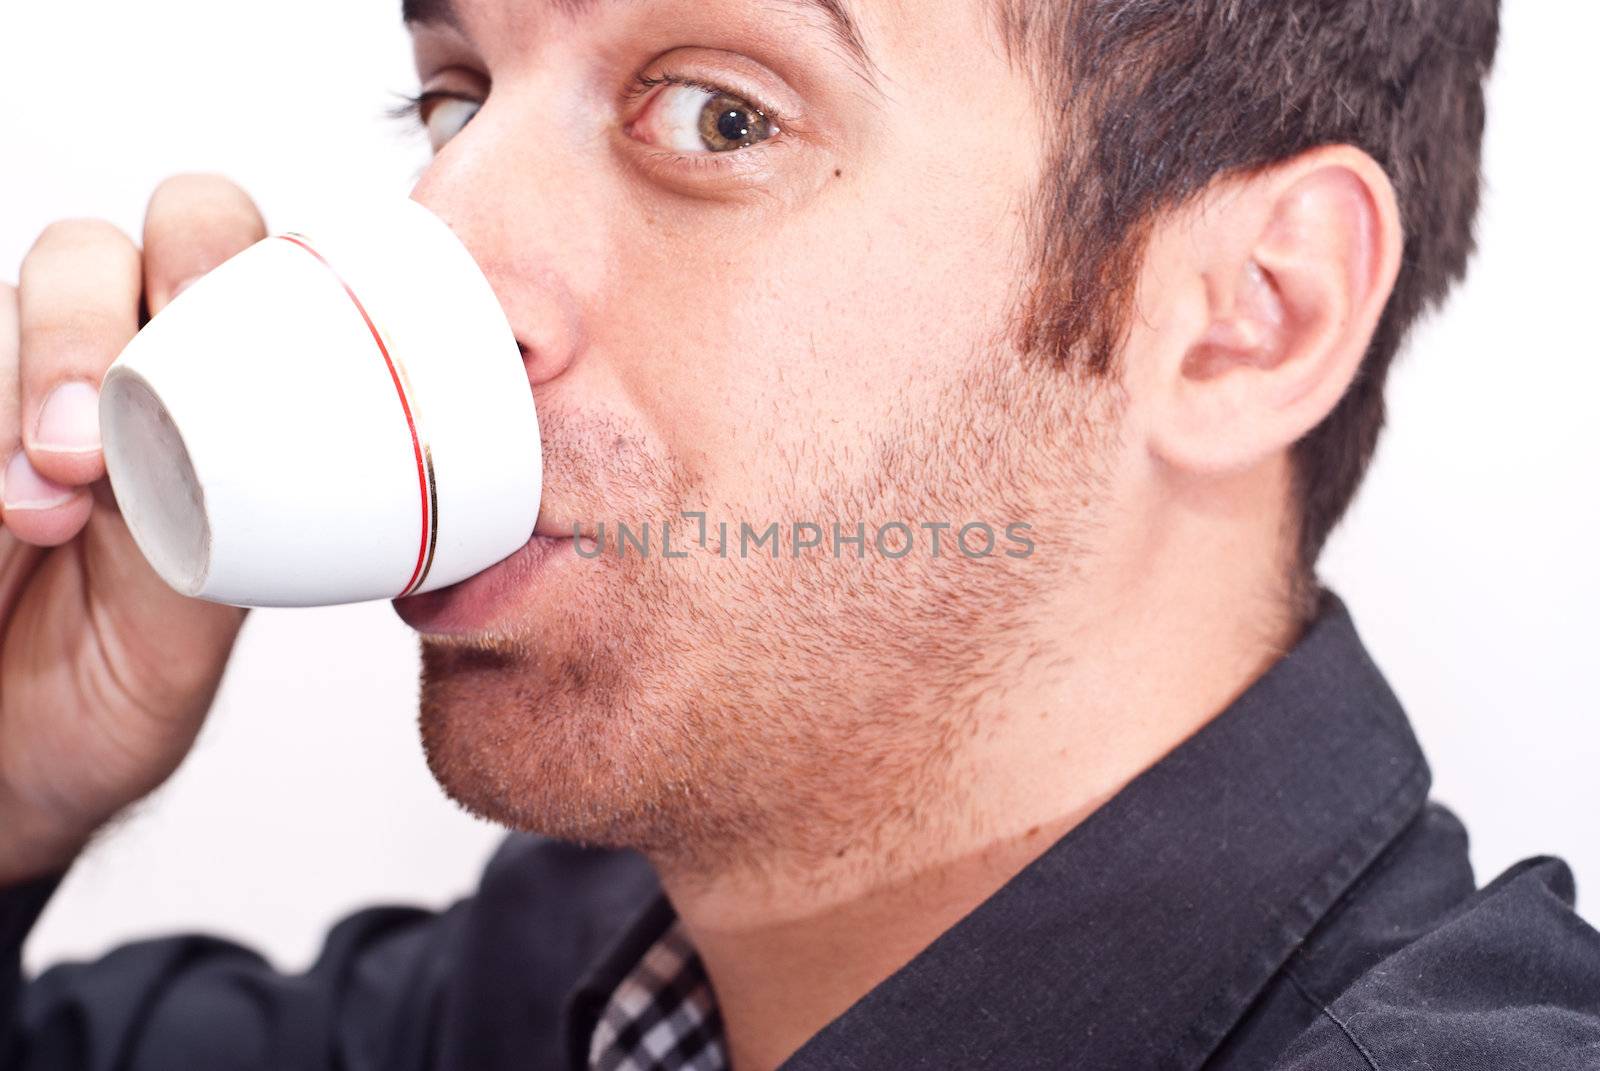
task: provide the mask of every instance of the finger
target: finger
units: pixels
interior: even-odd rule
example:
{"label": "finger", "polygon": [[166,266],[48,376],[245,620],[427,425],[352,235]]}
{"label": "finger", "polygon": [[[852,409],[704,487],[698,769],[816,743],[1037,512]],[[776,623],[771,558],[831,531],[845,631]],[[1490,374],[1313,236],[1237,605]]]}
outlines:
{"label": "finger", "polygon": [[12,451],[20,445],[20,385],[18,380],[19,330],[18,298],[16,288],[0,283],[0,459],[8,460]]}
{"label": "finger", "polygon": [[[43,546],[55,545],[70,539],[84,524],[90,512],[89,494],[80,489],[62,486],[37,474],[21,447],[18,366],[20,346],[17,292],[14,288],[0,283],[0,460],[0,522],[17,540]],[[21,560],[7,547],[3,565],[15,584]],[[0,532],[0,541],[7,538]]]}
{"label": "finger", "polygon": [[238,186],[221,176],[188,174],[175,176],[164,181],[153,194],[147,210],[144,232],[144,263],[147,301],[152,315],[160,311],[186,285],[266,236],[265,223],[253,202]]}
{"label": "finger", "polygon": [[105,474],[98,425],[98,389],[103,373],[137,331],[142,272],[139,252],[130,239],[107,222],[85,220],[56,223],[47,228],[24,259],[19,296],[20,344],[19,369],[22,440],[34,469],[46,478],[67,486],[82,486]]}

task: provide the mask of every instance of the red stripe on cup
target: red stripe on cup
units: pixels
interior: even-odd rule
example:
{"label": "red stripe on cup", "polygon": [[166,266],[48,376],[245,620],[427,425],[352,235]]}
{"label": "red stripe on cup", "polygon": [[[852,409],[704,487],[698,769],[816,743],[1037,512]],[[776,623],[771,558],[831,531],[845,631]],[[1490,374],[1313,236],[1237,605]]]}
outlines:
{"label": "red stripe on cup", "polygon": [[381,334],[352,288],[326,259],[301,236],[290,233],[274,236],[300,247],[319,261],[341,286],[361,316],[385,361],[406,419],[414,452],[421,504],[421,532],[418,556],[412,573],[398,597],[409,595],[423,578],[433,524],[427,468],[424,459],[424,447],[419,435],[414,414],[403,383]]}

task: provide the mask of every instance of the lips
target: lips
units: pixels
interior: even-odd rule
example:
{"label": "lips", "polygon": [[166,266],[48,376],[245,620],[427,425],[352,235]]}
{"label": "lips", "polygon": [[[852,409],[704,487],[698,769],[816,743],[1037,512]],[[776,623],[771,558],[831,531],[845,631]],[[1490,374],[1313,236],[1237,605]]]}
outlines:
{"label": "lips", "polygon": [[396,599],[391,602],[401,619],[421,634],[460,636],[497,630],[511,623],[532,599],[536,599],[555,571],[580,561],[575,551],[570,527],[566,535],[546,534],[538,531],[517,551],[493,566],[455,584],[426,593]]}
{"label": "lips", "polygon": [[[503,560],[457,583],[432,591],[390,600],[398,616],[409,626],[423,635],[464,636],[502,629],[538,597],[552,568],[579,560],[573,549],[573,524],[539,523],[526,543]],[[536,352],[518,336],[516,342],[525,367],[529,369],[531,385],[534,381],[531,368]]]}

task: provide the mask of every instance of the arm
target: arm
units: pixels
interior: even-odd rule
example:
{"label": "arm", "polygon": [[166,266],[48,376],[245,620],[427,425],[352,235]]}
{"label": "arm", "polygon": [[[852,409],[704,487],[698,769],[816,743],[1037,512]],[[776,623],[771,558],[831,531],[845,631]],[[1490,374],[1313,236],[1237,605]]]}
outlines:
{"label": "arm", "polygon": [[7,1071],[169,1071],[187,1067],[209,1071],[308,1071],[312,1069],[419,1069],[433,1065],[440,996],[457,953],[466,901],[439,914],[411,907],[373,907],[347,916],[329,931],[316,963],[300,976],[278,973],[259,953],[231,941],[195,933],[123,944],[95,961],[61,963],[30,980],[21,977],[21,945],[64,875],[58,871],[0,890],[0,1069]]}
{"label": "arm", "polygon": [[99,448],[97,390],[105,370],[138,328],[144,310],[155,316],[185,285],[265,235],[260,213],[242,190],[215,176],[186,176],[164,182],[149,202],[141,247],[107,223],[79,220],[49,226],[24,259],[17,288],[0,284],[0,953],[0,1069],[71,1068],[224,1071],[231,1068],[401,1069],[424,1066],[439,972],[449,965],[455,913],[438,916],[406,908],[379,908],[348,917],[330,932],[319,962],[305,975],[284,976],[249,949],[213,937],[187,936],[132,943],[89,963],[59,964],[32,981],[21,978],[20,946],[83,844],[119,812],[160,785],[182,761],[201,728],[244,615],[239,609],[186,599],[166,586],[142,558],[118,511]]}

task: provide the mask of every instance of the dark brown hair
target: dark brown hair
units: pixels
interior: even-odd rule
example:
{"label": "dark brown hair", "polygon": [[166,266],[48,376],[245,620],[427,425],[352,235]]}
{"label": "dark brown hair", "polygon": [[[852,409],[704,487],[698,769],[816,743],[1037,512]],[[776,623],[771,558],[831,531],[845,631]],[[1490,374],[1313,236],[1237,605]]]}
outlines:
{"label": "dark brown hair", "polygon": [[1462,276],[1474,247],[1473,226],[1479,200],[1485,83],[1498,40],[1498,0],[1000,0],[1003,34],[1015,60],[1026,62],[1049,106],[1046,128],[1059,131],[1050,180],[1037,199],[1038,272],[1021,321],[1024,345],[1112,376],[1127,326],[1133,284],[1152,219],[1190,199],[1220,177],[1249,173],[1326,144],[1350,144],[1367,152],[1386,170],[1397,192],[1405,235],[1403,262],[1394,292],[1352,386],[1329,416],[1294,447],[1295,490],[1300,519],[1297,590],[1303,596],[1327,537],[1347,509],[1369,464],[1385,419],[1383,391],[1387,373],[1409,327]]}

